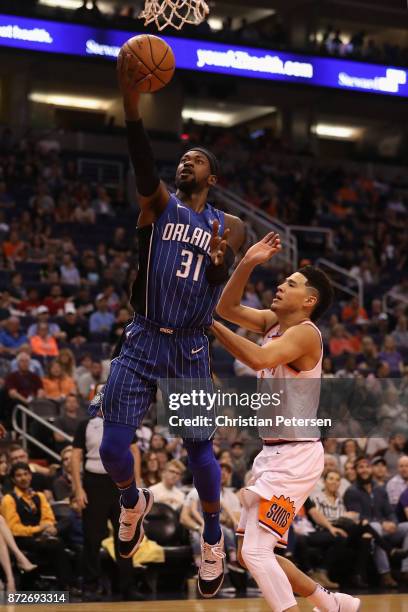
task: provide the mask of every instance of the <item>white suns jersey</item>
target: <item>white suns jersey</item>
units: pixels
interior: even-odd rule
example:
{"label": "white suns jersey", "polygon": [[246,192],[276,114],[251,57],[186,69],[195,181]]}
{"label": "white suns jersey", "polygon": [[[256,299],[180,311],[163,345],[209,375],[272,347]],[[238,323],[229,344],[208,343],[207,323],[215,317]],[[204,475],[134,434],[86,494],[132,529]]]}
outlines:
{"label": "white suns jersey", "polygon": [[[278,406],[268,407],[269,417],[272,409],[273,416],[275,427],[260,428],[260,435],[265,440],[294,440],[303,441],[318,440],[320,436],[320,431],[313,423],[317,416],[319,406],[323,355],[323,343],[320,331],[313,322],[307,320],[300,323],[300,325],[311,325],[319,334],[321,349],[319,360],[311,370],[298,371],[286,364],[272,369],[266,368],[258,372],[259,385],[261,392],[279,393],[280,402]],[[279,324],[275,324],[266,334],[263,341],[264,345],[281,336]],[[286,422],[281,422],[283,417]],[[262,416],[266,416],[266,410]],[[281,417],[279,423],[277,417]]]}

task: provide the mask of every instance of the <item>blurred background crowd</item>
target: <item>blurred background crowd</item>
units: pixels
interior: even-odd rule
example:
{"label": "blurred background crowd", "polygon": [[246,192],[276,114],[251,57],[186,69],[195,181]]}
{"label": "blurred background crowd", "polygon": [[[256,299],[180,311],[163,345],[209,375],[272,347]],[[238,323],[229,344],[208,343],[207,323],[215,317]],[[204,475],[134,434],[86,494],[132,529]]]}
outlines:
{"label": "blurred background crowd", "polygon": [[[10,432],[0,454],[1,519],[0,524],[0,562],[6,587],[54,584],[84,601],[116,598],[143,599],[193,580],[200,560],[199,535],[203,523],[199,503],[180,438],[169,438],[167,429],[156,424],[154,406],[135,436],[133,447],[137,480],[152,488],[156,502],[147,526],[147,539],[134,560],[115,562],[118,496],[98,457],[102,418],[87,419],[86,408],[108,376],[111,353],[132,315],[128,305],[129,287],[136,274],[138,255],[135,233],[137,207],[120,188],[113,191],[80,175],[75,156],[62,151],[47,139],[18,138],[5,127],[0,140],[0,420]],[[278,162],[275,153],[283,148],[265,133],[253,141],[245,131],[201,128],[190,122],[185,128],[190,143],[197,140],[212,147],[224,165],[221,183],[267,213],[288,222],[317,224],[332,229],[332,239],[302,244],[301,254],[306,262],[323,253],[363,280],[365,303],[340,296],[321,325],[325,346],[324,385],[338,379],[347,382],[347,397],[324,386],[325,407],[335,406],[341,416],[325,440],[325,469],[320,483],[295,521],[285,554],[294,559],[303,570],[329,588],[403,587],[408,581],[408,429],[407,234],[405,224],[407,199],[402,178],[394,182],[350,173],[340,166],[326,168],[308,159],[286,157]],[[261,445],[243,429],[227,427],[218,429],[213,442],[222,470],[222,521],[226,542],[229,580],[224,594],[248,592],[254,585],[237,562],[234,533],[240,513],[239,490],[248,480],[253,459]],[[245,290],[244,303],[256,308],[269,307],[277,281],[287,272],[285,265],[259,269]],[[257,375],[212,342],[215,380],[221,387],[225,378]],[[33,442],[26,449],[19,442],[20,427],[53,452],[53,457]],[[385,310],[380,295],[391,288],[397,301]],[[56,429],[46,429],[33,415],[49,421]],[[12,411],[19,405],[30,411],[25,417]],[[177,570],[169,574],[168,560],[177,560]]]}
{"label": "blurred background crowd", "polygon": [[[391,32],[369,27],[361,28],[357,22],[351,26],[343,22],[339,13],[332,23],[319,23],[317,28],[309,23],[307,36],[295,45],[296,51],[329,56],[333,56],[375,63],[385,63],[400,66],[408,66],[408,48],[403,38],[397,37]],[[263,14],[258,18],[254,17],[250,19],[236,15],[232,10],[229,16],[226,8],[226,15],[215,22],[206,21],[198,26],[184,26],[182,35],[194,38],[205,38],[222,42],[271,48],[278,50],[293,50],[294,46],[288,29],[285,9],[272,12],[273,15]],[[135,2],[128,5],[124,2],[113,5],[95,0],[82,0],[82,5],[72,10],[60,6],[56,3],[38,2],[38,0],[20,0],[18,10],[12,0],[3,0],[2,7],[6,12],[22,14],[103,27],[126,29],[134,31],[146,31],[143,20],[138,17],[142,7],[142,2]],[[319,1],[313,9],[313,19],[319,14]],[[178,36],[178,32],[174,31],[171,36]]]}

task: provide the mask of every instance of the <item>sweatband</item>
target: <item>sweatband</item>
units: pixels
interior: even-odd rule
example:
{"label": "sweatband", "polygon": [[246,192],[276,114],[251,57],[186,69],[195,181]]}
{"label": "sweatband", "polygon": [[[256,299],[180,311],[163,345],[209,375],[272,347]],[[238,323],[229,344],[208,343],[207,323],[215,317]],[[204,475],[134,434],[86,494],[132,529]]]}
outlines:
{"label": "sweatband", "polygon": [[198,151],[202,153],[206,156],[208,160],[210,165],[211,173],[215,175],[218,175],[220,170],[219,163],[219,162],[215,155],[210,151],[204,147],[198,146],[197,147],[193,147],[186,152],[194,151]]}
{"label": "sweatband", "polygon": [[140,195],[147,197],[153,195],[159,187],[160,182],[160,178],[156,167],[153,150],[148,136],[144,128],[142,119],[126,122],[128,143],[130,157],[134,168],[137,189]]}
{"label": "sweatband", "polygon": [[207,267],[206,270],[206,277],[210,285],[218,285],[224,283],[229,277],[230,269],[233,264],[235,259],[235,255],[231,247],[227,245],[223,263],[219,265],[215,265],[212,261]]}

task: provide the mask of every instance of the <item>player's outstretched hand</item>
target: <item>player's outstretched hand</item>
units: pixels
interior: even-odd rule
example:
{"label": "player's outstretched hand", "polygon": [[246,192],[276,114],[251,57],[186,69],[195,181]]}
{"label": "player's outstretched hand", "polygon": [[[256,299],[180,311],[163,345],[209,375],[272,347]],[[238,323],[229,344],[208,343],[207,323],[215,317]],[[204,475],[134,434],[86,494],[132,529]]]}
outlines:
{"label": "player's outstretched hand", "polygon": [[119,87],[122,94],[125,98],[130,96],[135,100],[139,101],[140,94],[137,89],[142,83],[151,79],[153,74],[147,74],[144,78],[140,79],[140,69],[142,65],[140,61],[134,56],[132,54],[121,51],[119,54],[117,62],[117,74]]}
{"label": "player's outstretched hand", "polygon": [[279,235],[274,232],[270,232],[260,241],[251,247],[250,247],[245,255],[244,259],[251,261],[255,265],[266,263],[270,259],[277,253],[281,251],[282,247]]}
{"label": "player's outstretched hand", "polygon": [[212,235],[210,243],[210,256],[213,264],[217,266],[223,263],[227,245],[227,240],[231,229],[226,229],[221,237],[219,234],[219,222],[214,219],[212,229]]}

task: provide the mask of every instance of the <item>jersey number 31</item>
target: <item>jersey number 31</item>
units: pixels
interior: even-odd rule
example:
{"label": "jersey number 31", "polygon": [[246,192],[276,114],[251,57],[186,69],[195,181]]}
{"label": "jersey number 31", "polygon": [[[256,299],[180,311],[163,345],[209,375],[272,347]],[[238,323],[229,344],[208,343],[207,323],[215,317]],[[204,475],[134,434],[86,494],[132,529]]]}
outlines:
{"label": "jersey number 31", "polygon": [[[193,267],[194,268],[192,281],[197,281],[199,277],[200,272],[204,258],[204,254],[200,254],[195,257],[193,252],[185,249],[183,249],[181,253],[182,256],[181,267],[175,274],[180,278],[188,278]],[[193,265],[193,260],[196,259],[195,265]]]}

